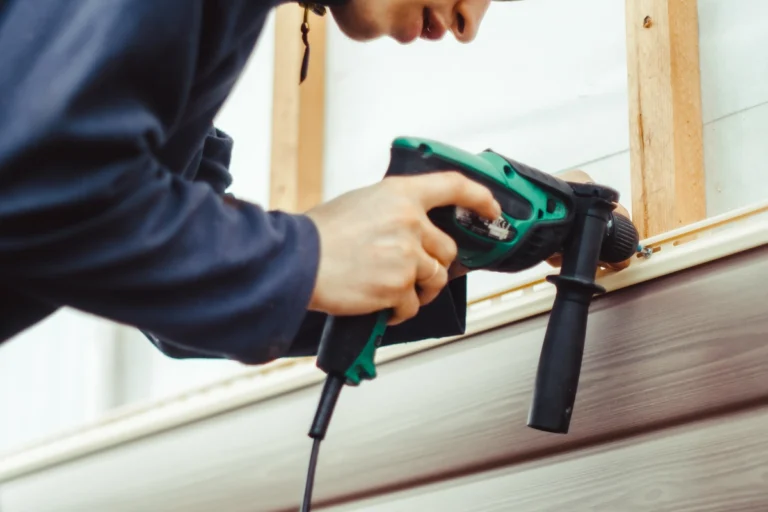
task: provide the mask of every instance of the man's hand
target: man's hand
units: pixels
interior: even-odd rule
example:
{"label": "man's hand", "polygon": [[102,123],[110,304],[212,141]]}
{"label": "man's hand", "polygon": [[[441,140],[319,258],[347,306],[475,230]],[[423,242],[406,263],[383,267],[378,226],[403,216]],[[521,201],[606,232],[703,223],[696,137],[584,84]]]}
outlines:
{"label": "man's hand", "polygon": [[[583,183],[594,183],[594,181],[586,172],[579,170],[571,170],[556,175],[557,178],[570,182]],[[604,262],[599,262],[601,265],[614,270],[620,270],[629,266],[631,262],[631,258],[621,262],[608,264]],[[562,255],[557,254],[547,260],[547,263],[554,267],[560,267],[562,263]],[[631,218],[629,213],[625,207],[618,203],[614,211],[628,218]]]}
{"label": "man's hand", "polygon": [[389,325],[396,325],[415,316],[420,307],[433,301],[451,278],[462,272],[454,263],[457,253],[456,243],[428,219],[427,212],[436,207],[454,205],[461,206],[489,219],[496,219],[502,211],[488,189],[456,172],[438,172],[419,176],[389,177],[376,184],[347,193],[306,213],[316,225],[320,235],[321,249],[316,286],[308,308],[334,315],[359,315],[387,309],[395,310]]}

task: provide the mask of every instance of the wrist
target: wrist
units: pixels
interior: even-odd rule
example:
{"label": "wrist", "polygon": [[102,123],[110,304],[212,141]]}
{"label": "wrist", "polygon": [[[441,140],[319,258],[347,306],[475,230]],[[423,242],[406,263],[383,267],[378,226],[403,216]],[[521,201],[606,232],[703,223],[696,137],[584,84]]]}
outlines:
{"label": "wrist", "polygon": [[323,238],[320,229],[316,220],[310,211],[300,215],[309,226],[313,237],[311,246],[315,252],[312,279],[312,286],[307,307],[308,311],[321,312],[325,312],[326,308],[325,303],[326,301],[322,293],[324,288],[322,285],[321,280],[323,261]]}
{"label": "wrist", "polygon": [[320,269],[322,262],[322,236],[315,220],[309,215],[305,213],[298,214],[290,214],[301,227],[300,231],[303,238],[298,245],[298,250],[303,253],[301,259],[304,263],[301,269],[296,269],[297,274],[301,274],[303,280],[305,280],[305,286],[309,291],[308,295],[304,295],[305,307],[309,310],[316,310],[318,303],[318,296]]}

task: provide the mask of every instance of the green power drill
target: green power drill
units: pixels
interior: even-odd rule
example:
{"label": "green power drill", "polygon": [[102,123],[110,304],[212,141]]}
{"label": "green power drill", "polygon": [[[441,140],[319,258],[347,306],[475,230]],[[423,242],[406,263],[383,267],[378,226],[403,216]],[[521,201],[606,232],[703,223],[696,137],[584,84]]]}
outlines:
{"label": "green power drill", "polygon": [[[489,150],[476,154],[429,139],[402,137],[394,140],[391,149],[391,160],[385,176],[407,176],[433,172],[456,171],[486,186],[502,207],[502,217],[490,221],[462,208],[452,206],[436,208],[428,213],[432,222],[457,242],[459,263],[470,269],[512,273],[531,268],[557,254],[562,254],[561,272],[547,278],[558,289],[542,347],[528,427],[554,433],[567,433],[574,404],[581,366],[588,311],[593,295],[606,291],[594,282],[599,263],[622,263],[639,250],[637,230],[630,220],[614,211],[620,195],[614,189],[596,184],[567,182]],[[324,437],[336,402],[344,384],[355,386],[376,377],[374,356],[385,334],[390,312],[384,311],[362,316],[327,318],[319,345],[316,365],[328,375],[309,435],[314,440],[302,511],[308,511],[319,444]]]}

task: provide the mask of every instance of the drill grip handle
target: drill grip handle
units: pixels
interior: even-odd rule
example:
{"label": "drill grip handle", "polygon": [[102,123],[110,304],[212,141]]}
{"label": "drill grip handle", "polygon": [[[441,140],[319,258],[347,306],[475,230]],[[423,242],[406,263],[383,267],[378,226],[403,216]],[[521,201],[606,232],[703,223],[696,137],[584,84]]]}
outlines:
{"label": "drill grip handle", "polygon": [[578,386],[584,349],[589,307],[594,294],[605,292],[604,288],[594,282],[608,223],[612,215],[614,198],[610,191],[596,185],[574,185],[575,199],[575,216],[573,230],[564,251],[560,275],[547,277],[557,288],[555,302],[551,311],[539,362],[532,404],[528,420],[528,427],[552,433],[568,433]]}
{"label": "drill grip handle", "polygon": [[387,323],[391,315],[391,311],[382,311],[358,316],[329,316],[326,320],[319,344],[316,366],[328,374],[343,377],[346,383],[353,385],[359,384],[361,380],[367,380],[375,378],[376,372],[374,361],[375,351],[380,346],[387,327]]}
{"label": "drill grip handle", "polygon": [[548,280],[557,286],[558,290],[542,346],[532,405],[528,420],[528,427],[552,433],[567,433],[569,427],[579,381],[586,335],[588,312],[593,293],[601,290],[596,285],[563,276],[551,276]]}

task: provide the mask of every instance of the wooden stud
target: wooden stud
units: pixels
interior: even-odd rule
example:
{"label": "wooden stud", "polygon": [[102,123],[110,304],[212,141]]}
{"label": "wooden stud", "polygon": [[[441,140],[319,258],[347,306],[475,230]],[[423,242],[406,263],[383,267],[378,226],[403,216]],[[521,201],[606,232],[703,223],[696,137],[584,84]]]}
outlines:
{"label": "wooden stud", "polygon": [[310,47],[309,70],[307,79],[299,86],[299,78],[304,49],[300,27],[303,20],[304,10],[293,3],[277,7],[275,15],[275,52],[270,189],[270,208],[293,212],[303,212],[322,201],[325,91],[325,51],[326,31],[325,18],[309,13],[309,41]]}
{"label": "wooden stud", "polygon": [[627,53],[632,201],[632,216],[642,238],[653,236],[706,218],[705,178],[703,156],[703,131],[701,105],[697,0],[626,0]]}

